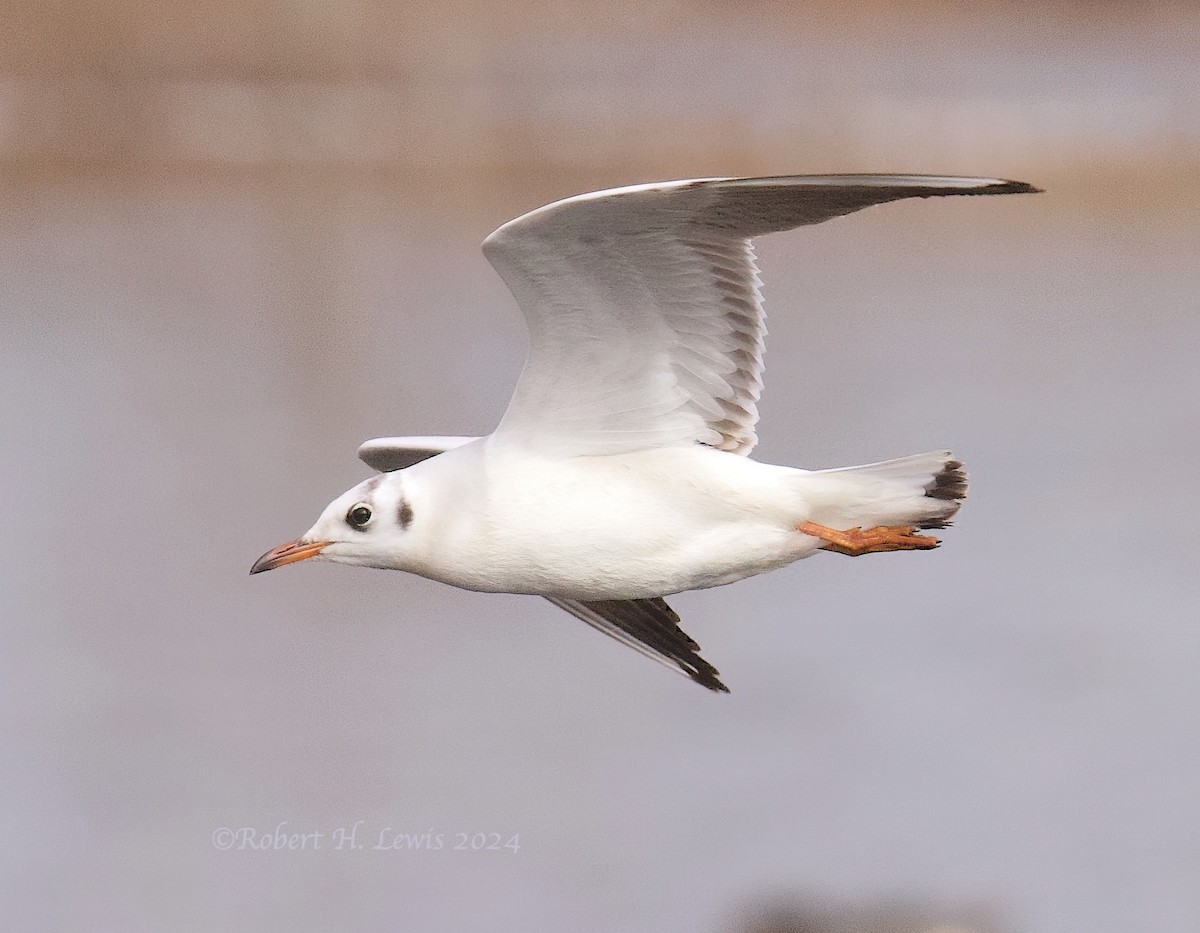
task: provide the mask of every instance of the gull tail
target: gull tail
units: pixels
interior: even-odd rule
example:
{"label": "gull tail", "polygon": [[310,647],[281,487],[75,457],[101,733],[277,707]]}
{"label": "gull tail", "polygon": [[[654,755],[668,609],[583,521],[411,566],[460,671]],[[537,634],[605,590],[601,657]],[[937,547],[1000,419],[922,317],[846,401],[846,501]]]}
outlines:
{"label": "gull tail", "polygon": [[805,479],[814,485],[812,521],[838,528],[862,527],[867,528],[884,525],[909,525],[924,529],[947,528],[967,493],[968,480],[962,464],[950,451],[942,450],[864,465],[805,473]]}

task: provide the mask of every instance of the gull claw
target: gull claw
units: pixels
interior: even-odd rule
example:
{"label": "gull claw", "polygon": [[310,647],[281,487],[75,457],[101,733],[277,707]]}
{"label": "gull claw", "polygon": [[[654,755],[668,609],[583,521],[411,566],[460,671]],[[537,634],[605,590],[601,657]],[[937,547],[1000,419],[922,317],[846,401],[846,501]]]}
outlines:
{"label": "gull claw", "polygon": [[827,542],[821,548],[850,556],[859,556],[870,553],[904,550],[925,550],[940,546],[940,540],[932,536],[916,534],[916,527],[907,525],[877,526],[869,529],[855,528],[844,530],[834,529],[811,522],[804,522],[798,526],[798,530]]}

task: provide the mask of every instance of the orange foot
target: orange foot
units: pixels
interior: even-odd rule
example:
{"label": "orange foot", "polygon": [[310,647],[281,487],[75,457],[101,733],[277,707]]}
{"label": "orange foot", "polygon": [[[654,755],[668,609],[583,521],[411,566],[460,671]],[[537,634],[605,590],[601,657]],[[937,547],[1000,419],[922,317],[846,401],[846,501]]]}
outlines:
{"label": "orange foot", "polygon": [[879,526],[867,529],[857,528],[840,530],[809,522],[798,525],[798,531],[818,538],[826,542],[821,548],[850,556],[858,556],[869,553],[901,550],[932,549],[939,545],[939,540],[931,536],[916,534],[914,526]]}

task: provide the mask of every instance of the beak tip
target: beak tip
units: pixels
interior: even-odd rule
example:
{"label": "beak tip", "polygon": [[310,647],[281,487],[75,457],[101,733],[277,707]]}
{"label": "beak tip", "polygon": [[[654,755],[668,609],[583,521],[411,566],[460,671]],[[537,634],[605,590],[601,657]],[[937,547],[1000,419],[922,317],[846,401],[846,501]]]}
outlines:
{"label": "beak tip", "polygon": [[261,556],[253,565],[249,571],[250,575],[273,569],[283,565],[317,556],[330,542],[326,541],[314,542],[304,542],[299,539],[274,548]]}

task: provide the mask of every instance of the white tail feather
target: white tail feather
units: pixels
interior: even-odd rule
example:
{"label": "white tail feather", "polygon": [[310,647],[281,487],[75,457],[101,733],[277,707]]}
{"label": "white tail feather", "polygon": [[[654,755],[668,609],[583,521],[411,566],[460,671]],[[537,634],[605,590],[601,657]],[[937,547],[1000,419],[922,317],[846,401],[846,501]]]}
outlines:
{"label": "white tail feather", "polygon": [[812,472],[804,475],[813,508],[809,520],[835,528],[870,527],[882,525],[913,525],[923,528],[945,527],[966,495],[967,477],[950,451],[940,450],[871,464]]}

